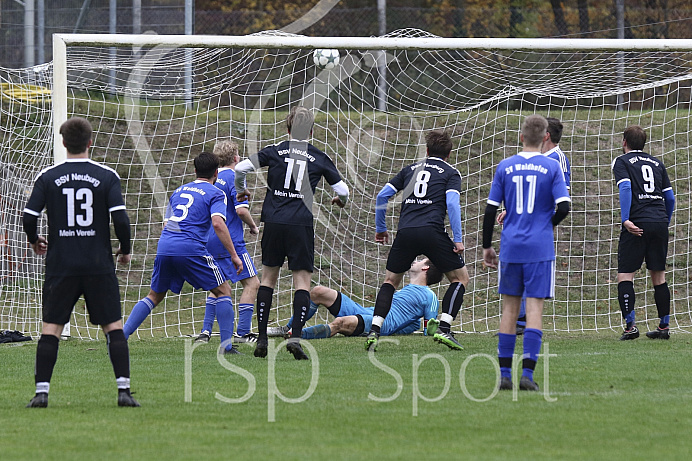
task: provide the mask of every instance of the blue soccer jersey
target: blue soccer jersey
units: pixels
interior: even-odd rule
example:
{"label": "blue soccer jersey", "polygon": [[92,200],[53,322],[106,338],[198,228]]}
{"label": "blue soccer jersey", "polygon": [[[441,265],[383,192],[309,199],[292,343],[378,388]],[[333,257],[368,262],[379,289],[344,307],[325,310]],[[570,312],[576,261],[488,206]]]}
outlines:
{"label": "blue soccer jersey", "polygon": [[[234,183],[235,179],[235,172],[230,168],[220,168],[215,186],[225,192],[227,198],[226,223],[236,251],[240,254],[245,247],[243,223],[236,211],[240,207],[249,207],[248,201],[238,202],[236,196],[236,192]],[[207,248],[211,255],[216,259],[229,258],[230,255],[218,238],[213,228],[210,228],[208,238]]]}
{"label": "blue soccer jersey", "polygon": [[557,203],[570,199],[559,162],[535,152],[522,152],[500,162],[495,174],[487,204],[498,206],[504,202],[507,212],[502,229],[499,258],[501,262],[516,263],[527,263],[554,260],[555,256],[552,217]]}
{"label": "blue soccer jersey", "polygon": [[205,181],[197,180],[180,187],[171,195],[166,213],[166,223],[158,243],[157,255],[174,255],[183,256],[208,254],[206,246],[213,215],[218,215],[226,219],[227,200],[224,191]]}
{"label": "blue soccer jersey", "polygon": [[555,160],[559,163],[564,176],[565,181],[568,191],[571,187],[571,166],[568,158],[562,151],[558,145],[552,149],[542,154]]}
{"label": "blue soccer jersey", "polygon": [[426,320],[437,317],[438,311],[438,298],[429,287],[414,284],[410,284],[395,293],[393,297],[391,310],[385,319],[382,326],[381,334],[385,335],[400,334],[408,334],[419,329],[421,316]]}

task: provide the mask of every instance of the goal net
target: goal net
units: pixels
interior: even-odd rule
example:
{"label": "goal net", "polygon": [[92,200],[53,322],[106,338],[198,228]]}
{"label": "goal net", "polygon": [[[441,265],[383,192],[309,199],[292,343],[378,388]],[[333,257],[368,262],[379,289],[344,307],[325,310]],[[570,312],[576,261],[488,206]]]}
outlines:
{"label": "goal net", "polygon": [[[455,329],[467,332],[497,331],[500,311],[496,272],[482,268],[481,230],[483,214],[494,170],[499,161],[520,151],[519,130],[522,118],[535,113],[560,119],[565,127],[560,145],[571,161],[572,212],[557,230],[557,282],[555,299],[546,303],[544,328],[555,331],[609,330],[622,327],[616,285],[619,202],[610,164],[621,151],[622,133],[627,125],[642,125],[650,136],[645,149],[666,163],[677,198],[669,245],[668,280],[672,294],[671,327],[686,331],[692,326],[688,289],[690,260],[690,172],[692,57],[691,44],[673,40],[444,39],[411,28],[375,38],[312,38],[270,31],[245,37],[56,35],[53,66],[13,71],[2,69],[2,130],[0,163],[2,235],[0,253],[0,327],[35,333],[40,329],[42,261],[31,254],[21,228],[21,213],[36,172],[62,158],[61,145],[53,149],[55,126],[72,114],[88,118],[95,129],[91,157],[119,171],[132,225],[133,252],[131,265],[118,267],[125,317],[147,292],[167,198],[175,188],[193,179],[192,157],[226,138],[239,144],[243,158],[287,138],[285,118],[292,105],[305,105],[316,114],[312,143],[332,158],[353,193],[351,202],[343,210],[330,206],[331,188],[322,182],[314,198],[316,265],[313,282],[339,290],[366,306],[372,306],[383,277],[389,247],[375,244],[375,198],[381,187],[403,167],[425,156],[424,133],[436,127],[452,132],[454,147],[450,161],[462,172],[461,202],[466,262],[471,279]],[[180,295],[170,294],[135,333],[141,337],[195,335],[201,329],[206,293],[185,287]],[[641,326],[655,327],[656,311],[651,284],[644,269],[636,273],[636,313]],[[290,315],[292,290],[290,274],[284,265],[274,299],[270,325],[283,324]],[[91,339],[99,335],[79,302],[71,319],[72,335]],[[252,213],[257,221],[265,191],[264,172],[249,177]],[[340,60],[333,69],[322,69],[313,62],[313,49],[339,49]],[[246,233],[248,248],[258,269],[261,265],[259,238]],[[389,230],[396,230],[400,197],[396,197],[386,213]],[[445,286],[432,287],[442,296]]]}

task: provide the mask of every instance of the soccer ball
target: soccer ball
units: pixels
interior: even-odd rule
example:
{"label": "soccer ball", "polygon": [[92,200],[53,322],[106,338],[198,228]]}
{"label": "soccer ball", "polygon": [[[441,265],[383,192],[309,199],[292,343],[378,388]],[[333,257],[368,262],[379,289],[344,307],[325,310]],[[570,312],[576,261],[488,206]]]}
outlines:
{"label": "soccer ball", "polygon": [[321,69],[332,69],[338,65],[340,56],[339,50],[335,49],[315,49],[313,53],[313,60],[316,66]]}

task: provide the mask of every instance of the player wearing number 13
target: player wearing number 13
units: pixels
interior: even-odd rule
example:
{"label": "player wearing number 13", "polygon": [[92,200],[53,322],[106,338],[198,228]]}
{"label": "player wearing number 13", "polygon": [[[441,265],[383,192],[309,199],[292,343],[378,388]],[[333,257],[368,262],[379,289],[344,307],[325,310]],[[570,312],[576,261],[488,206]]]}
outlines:
{"label": "player wearing number 13", "polygon": [[308,359],[300,345],[301,332],[309,311],[311,275],[314,269],[314,233],[312,209],[314,192],[320,180],[323,176],[338,196],[332,199],[333,204],[343,208],[348,198],[349,190],[332,161],[328,156],[307,141],[311,134],[314,121],[312,113],[304,107],[296,106],[291,109],[286,120],[290,140],[266,147],[258,153],[236,165],[235,187],[240,201],[247,199],[250,195],[246,185],[246,174],[262,167],[268,167],[267,178],[267,190],[262,209],[261,217],[264,227],[261,243],[263,264],[261,282],[257,297],[258,340],[254,355],[258,357],[266,357],[268,348],[267,325],[274,290],[278,281],[279,271],[287,257],[295,290],[293,302],[293,335],[286,348],[299,360]]}
{"label": "player wearing number 13", "polygon": [[[60,130],[67,153],[66,161],[42,171],[36,178],[33,190],[24,211],[23,224],[28,240],[37,255],[46,255],[45,281],[43,287],[43,320],[42,333],[37,345],[35,369],[36,394],[28,407],[47,407],[51,378],[58,354],[59,336],[68,322],[75,303],[83,294],[91,323],[100,325],[106,336],[109,355],[116,376],[119,406],[138,407],[139,403],[130,396],[130,371],[128,343],[123,332],[119,287],[115,272],[110,236],[111,218],[120,246],[116,253],[119,262],[125,264],[130,262],[130,224],[121,191],[120,178],[114,170],[89,159],[89,149],[91,145],[92,127],[86,119],[74,117],[62,123]],[[37,234],[38,217],[45,208],[48,219],[48,239]]]}
{"label": "player wearing number 13", "polygon": [[547,120],[539,115],[530,115],[523,121],[520,138],[524,148],[522,152],[500,162],[495,173],[486,207],[483,226],[483,249],[484,263],[489,267],[498,267],[497,256],[492,246],[493,227],[498,207],[503,201],[507,211],[501,236],[498,291],[502,296],[502,313],[499,331],[498,355],[501,372],[500,389],[512,389],[511,372],[516,339],[516,323],[519,312],[522,294],[526,294],[526,328],[524,334],[524,351],[523,368],[520,388],[524,390],[539,390],[532,377],[542,342],[542,314],[544,299],[554,297],[555,254],[553,229],[569,212],[570,199],[560,164],[552,158],[541,155],[541,146],[549,137]]}

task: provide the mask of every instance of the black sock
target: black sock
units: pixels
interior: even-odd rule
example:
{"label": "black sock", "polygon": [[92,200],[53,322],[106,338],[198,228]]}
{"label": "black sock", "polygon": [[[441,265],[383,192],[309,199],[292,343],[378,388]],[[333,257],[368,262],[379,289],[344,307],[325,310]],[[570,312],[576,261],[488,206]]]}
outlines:
{"label": "black sock", "polygon": [[[373,316],[378,316],[384,318],[388,315],[392,303],[393,297],[395,291],[395,287],[388,283],[383,283],[377,295],[374,309]],[[378,329],[379,332],[379,326]]]}
{"label": "black sock", "polygon": [[310,305],[310,296],[308,290],[296,290],[294,294],[293,303],[293,320],[291,337],[296,338],[300,338],[302,335],[302,329],[304,324],[307,319],[308,310]]}
{"label": "black sock", "polygon": [[118,330],[113,330],[106,334],[109,356],[112,364],[116,379],[123,378],[130,378],[130,373],[129,350],[128,344],[122,329],[116,329]]}
{"label": "black sock", "polygon": [[271,308],[273,293],[274,289],[266,286],[260,286],[258,291],[256,303],[256,308],[258,324],[258,332],[260,337],[267,337],[267,328],[270,310]]}
{"label": "black sock", "polygon": [[666,281],[663,284],[654,286],[654,298],[660,320],[659,328],[665,328],[669,326],[670,304],[670,291]]}
{"label": "black sock", "polygon": [[[442,304],[442,313],[446,313],[455,319],[461,308],[465,291],[465,286],[459,282],[455,282],[450,284],[445,293]],[[451,325],[442,319],[438,328],[442,333],[450,333]]]}
{"label": "black sock", "polygon": [[632,281],[623,281],[618,283],[618,299],[623,318],[627,320],[627,329],[631,328],[634,322],[630,320],[630,313],[633,312],[635,301],[635,293]]}
{"label": "black sock", "polygon": [[37,345],[35,369],[35,383],[44,382],[50,383],[55,364],[57,359],[59,343],[59,339],[57,336],[42,334]]}
{"label": "black sock", "polygon": [[335,301],[332,305],[327,307],[328,311],[335,317],[337,317],[340,311],[341,304],[342,300],[342,296],[340,292],[337,292],[337,297]]}

